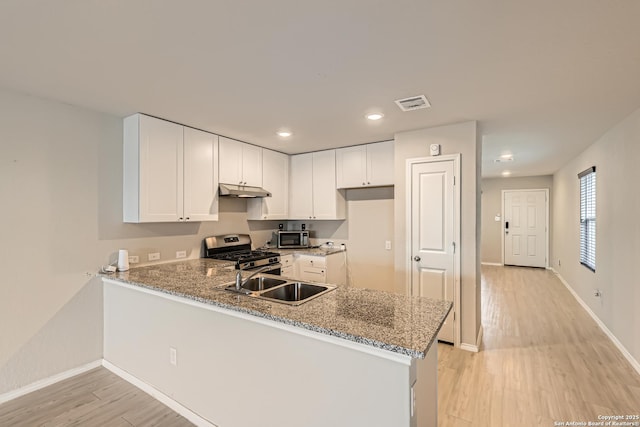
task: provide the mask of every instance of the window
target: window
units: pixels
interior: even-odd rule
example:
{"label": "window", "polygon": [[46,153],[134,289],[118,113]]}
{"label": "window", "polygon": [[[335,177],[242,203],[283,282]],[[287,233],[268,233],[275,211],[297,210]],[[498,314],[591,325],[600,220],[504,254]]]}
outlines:
{"label": "window", "polygon": [[595,272],[596,264],[596,168],[594,166],[578,174],[580,182],[580,263]]}

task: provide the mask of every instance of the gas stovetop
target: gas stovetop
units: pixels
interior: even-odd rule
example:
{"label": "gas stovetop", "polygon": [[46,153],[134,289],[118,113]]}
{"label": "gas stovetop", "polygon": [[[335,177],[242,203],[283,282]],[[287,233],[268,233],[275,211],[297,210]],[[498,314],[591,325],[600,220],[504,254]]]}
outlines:
{"label": "gas stovetop", "polygon": [[234,235],[212,236],[204,239],[204,257],[235,262],[237,268],[243,269],[260,267],[265,265],[276,264],[280,262],[280,255],[275,252],[260,250],[251,250],[251,241],[249,235],[235,234]]}
{"label": "gas stovetop", "polygon": [[279,257],[278,253],[266,251],[258,250],[252,250],[248,251],[231,252],[217,255],[208,256],[210,258],[241,262],[255,261],[273,257]]}

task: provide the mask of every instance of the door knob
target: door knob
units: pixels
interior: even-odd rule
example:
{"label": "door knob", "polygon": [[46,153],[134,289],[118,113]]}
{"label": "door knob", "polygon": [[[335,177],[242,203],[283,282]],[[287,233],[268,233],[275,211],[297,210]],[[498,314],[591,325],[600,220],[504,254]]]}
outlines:
{"label": "door knob", "polygon": [[417,262],[421,260],[421,257],[420,256],[416,256],[412,259]]}

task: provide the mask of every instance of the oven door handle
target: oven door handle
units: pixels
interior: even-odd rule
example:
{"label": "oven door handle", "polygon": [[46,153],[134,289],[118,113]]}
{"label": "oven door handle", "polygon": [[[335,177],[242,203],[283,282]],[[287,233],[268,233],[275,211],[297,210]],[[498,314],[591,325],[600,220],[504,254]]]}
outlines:
{"label": "oven door handle", "polygon": [[[282,268],[282,264],[280,263],[275,263],[273,264],[267,264],[262,266],[245,269],[240,266],[240,270],[243,271],[267,270],[271,270],[275,269]],[[254,274],[258,274],[260,273],[256,273]]]}

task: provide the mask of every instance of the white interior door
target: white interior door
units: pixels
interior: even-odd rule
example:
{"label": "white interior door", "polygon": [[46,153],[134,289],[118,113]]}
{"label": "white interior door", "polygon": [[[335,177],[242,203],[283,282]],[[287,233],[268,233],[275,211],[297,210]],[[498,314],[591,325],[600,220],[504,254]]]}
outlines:
{"label": "white interior door", "polygon": [[[456,221],[460,221],[457,213],[459,203],[456,199],[455,182],[456,165],[454,159],[439,161],[431,161],[411,164],[411,214],[411,293],[414,295],[446,300],[453,302],[456,282]],[[438,336],[439,340],[454,343],[454,309],[448,316]]]}
{"label": "white interior door", "polygon": [[503,195],[503,201],[504,221],[503,225],[504,239],[504,264],[509,265],[535,267],[546,267],[547,261],[547,207],[548,199],[547,194],[548,190],[504,190]]}

